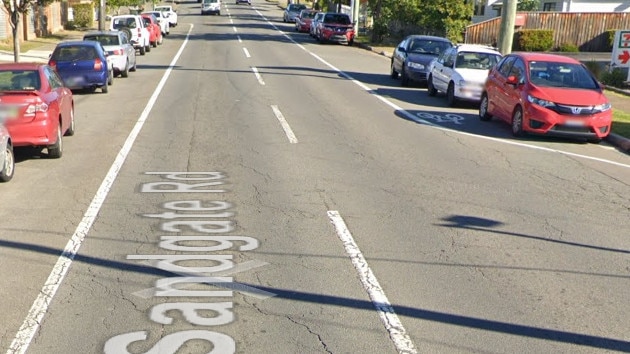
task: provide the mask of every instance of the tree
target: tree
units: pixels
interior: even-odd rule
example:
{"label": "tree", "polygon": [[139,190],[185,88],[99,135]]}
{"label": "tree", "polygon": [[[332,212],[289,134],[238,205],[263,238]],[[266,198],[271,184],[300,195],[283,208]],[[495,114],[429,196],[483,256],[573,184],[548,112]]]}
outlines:
{"label": "tree", "polygon": [[444,31],[446,35],[451,41],[458,42],[463,39],[462,33],[464,32],[467,25],[470,24],[470,20],[473,14],[473,1],[451,0],[423,0],[423,15],[422,26]]}
{"label": "tree", "polygon": [[20,49],[19,30],[20,18],[29,11],[36,0],[1,0],[4,6],[4,10],[9,16],[9,21],[12,31],[13,44],[14,52],[14,61],[19,63],[20,55]]}
{"label": "tree", "polygon": [[538,11],[540,2],[539,0],[520,0],[517,4],[517,11]]}

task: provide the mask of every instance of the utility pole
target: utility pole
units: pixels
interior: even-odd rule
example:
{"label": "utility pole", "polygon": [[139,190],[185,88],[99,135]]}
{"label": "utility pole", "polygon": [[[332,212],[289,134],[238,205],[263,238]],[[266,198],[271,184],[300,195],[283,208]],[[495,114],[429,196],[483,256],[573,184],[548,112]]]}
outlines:
{"label": "utility pole", "polygon": [[99,10],[98,15],[99,13],[98,24],[98,30],[101,31],[105,30],[105,18],[106,7],[105,0],[100,0],[99,6]]}
{"label": "utility pole", "polygon": [[355,35],[358,35],[359,29],[359,16],[360,0],[352,0],[352,17]]}
{"label": "utility pole", "polygon": [[503,0],[500,29],[498,45],[499,45],[499,51],[504,55],[511,53],[512,46],[513,42],[515,22],[517,5],[517,0]]}

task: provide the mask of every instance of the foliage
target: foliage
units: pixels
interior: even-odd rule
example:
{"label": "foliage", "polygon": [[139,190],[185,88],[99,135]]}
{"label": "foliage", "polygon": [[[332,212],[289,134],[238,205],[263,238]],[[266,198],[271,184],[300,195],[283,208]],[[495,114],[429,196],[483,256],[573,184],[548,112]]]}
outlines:
{"label": "foliage", "polygon": [[617,29],[610,29],[606,31],[607,33],[607,37],[608,43],[607,41],[609,51],[613,51],[612,50],[614,46],[614,42]]}
{"label": "foliage", "polygon": [[615,68],[611,71],[607,71],[601,74],[601,82],[606,85],[621,88],[625,86],[625,82],[627,78],[626,73],[620,68]]}
{"label": "foliage", "polygon": [[432,28],[444,31],[449,39],[454,42],[461,42],[463,39],[463,33],[467,25],[470,24],[470,20],[473,14],[473,1],[449,0],[422,0],[422,14],[423,20],[421,24],[423,27]]}
{"label": "foliage", "polygon": [[601,81],[601,77],[603,73],[603,69],[602,64],[601,64],[594,60],[589,60],[591,61],[584,62],[585,67],[594,75],[597,80]]}
{"label": "foliage", "polygon": [[562,52],[579,52],[579,47],[576,45],[572,43],[562,43],[558,48],[559,51]]}
{"label": "foliage", "polygon": [[612,132],[627,138],[630,138],[630,114],[613,108],[613,121],[611,131]]}
{"label": "foliage", "polygon": [[531,51],[550,51],[553,47],[554,42],[553,37],[553,30],[531,29],[524,29],[516,33],[517,40],[515,42],[516,46],[516,50]]}
{"label": "foliage", "polygon": [[386,36],[397,36],[401,37],[407,34],[406,32],[413,31],[417,32],[421,30],[425,32],[446,34],[448,38],[455,42],[462,41],[465,28],[470,22],[473,12],[473,2],[458,0],[368,0],[368,9],[373,18],[374,25],[372,35],[372,42],[380,41]]}
{"label": "foliage", "polygon": [[73,5],[74,17],[74,22],[76,26],[80,28],[84,27],[88,27],[92,26],[94,19],[94,12],[92,3],[86,3],[84,4],[77,4]]}
{"label": "foliage", "polygon": [[517,11],[538,11],[540,2],[539,0],[520,0],[517,4]]}

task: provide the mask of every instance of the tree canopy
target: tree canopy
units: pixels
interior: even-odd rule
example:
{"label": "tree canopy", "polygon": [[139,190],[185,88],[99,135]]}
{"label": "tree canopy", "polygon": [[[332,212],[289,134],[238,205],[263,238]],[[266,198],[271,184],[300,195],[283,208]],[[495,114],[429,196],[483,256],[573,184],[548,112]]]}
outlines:
{"label": "tree canopy", "polygon": [[415,28],[416,31],[426,32],[426,34],[441,34],[454,41],[461,41],[463,38],[462,34],[472,18],[473,12],[473,0],[368,0],[368,8],[373,18],[373,26],[372,41],[378,41],[386,36],[399,36],[407,29]]}

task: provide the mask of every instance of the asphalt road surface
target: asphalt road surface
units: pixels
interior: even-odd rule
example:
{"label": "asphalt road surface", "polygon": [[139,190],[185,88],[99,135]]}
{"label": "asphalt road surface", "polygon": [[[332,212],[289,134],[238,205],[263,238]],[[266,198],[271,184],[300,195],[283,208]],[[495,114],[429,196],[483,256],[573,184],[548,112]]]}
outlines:
{"label": "asphalt road surface", "polygon": [[331,44],[321,45],[284,22],[277,6],[258,0],[252,6],[224,3],[221,16],[200,16],[198,3],[179,4],[179,24],[161,46],[139,58],[138,71],[115,81],[109,94],[75,94],[77,134],[66,138],[64,156],[56,161],[32,150],[19,150],[15,179],[0,187],[0,352],[49,354],[96,353],[560,353],[630,352],[630,157],[610,146],[546,138],[513,139],[506,124],[478,121],[474,105],[447,109],[444,97],[430,98],[423,87],[401,88],[399,82],[390,78],[388,59],[357,48]]}

